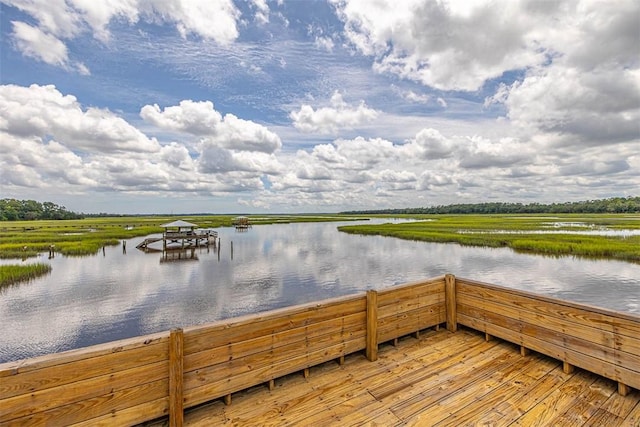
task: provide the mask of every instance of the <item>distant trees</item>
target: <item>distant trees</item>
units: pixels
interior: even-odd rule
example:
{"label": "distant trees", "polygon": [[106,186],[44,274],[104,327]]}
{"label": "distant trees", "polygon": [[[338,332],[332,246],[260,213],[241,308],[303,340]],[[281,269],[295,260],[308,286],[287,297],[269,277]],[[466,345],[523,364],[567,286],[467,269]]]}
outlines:
{"label": "distant trees", "polygon": [[462,204],[442,205],[431,207],[373,210],[342,212],[348,214],[498,214],[570,213],[640,213],[640,197],[617,197],[615,198],[548,204],[532,203],[528,204],[495,202],[472,204]]}
{"label": "distant trees", "polygon": [[42,203],[32,200],[0,199],[0,221],[36,220],[63,219],[78,219],[83,217],[82,215],[69,211],[63,206],[57,205],[51,202],[46,202]]}

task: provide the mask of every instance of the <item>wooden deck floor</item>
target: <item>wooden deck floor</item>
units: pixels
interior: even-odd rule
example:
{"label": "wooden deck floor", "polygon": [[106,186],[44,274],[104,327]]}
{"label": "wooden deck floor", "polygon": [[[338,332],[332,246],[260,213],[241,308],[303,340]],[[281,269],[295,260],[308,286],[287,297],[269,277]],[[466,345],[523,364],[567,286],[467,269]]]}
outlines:
{"label": "wooden deck floor", "polygon": [[[625,397],[617,394],[617,383],[579,369],[570,374],[564,374],[560,362],[533,352],[521,357],[520,347],[497,339],[485,341],[484,334],[464,329],[453,334],[443,329],[439,331],[423,331],[418,339],[411,337],[402,338],[397,347],[387,344],[380,346],[378,362],[369,362],[361,353],[347,356],[343,365],[331,362],[311,368],[309,377],[305,379],[302,373],[277,379],[273,392],[264,385],[233,394],[232,405],[226,406],[220,399],[185,412],[185,426],[278,426],[282,425],[345,426],[456,426],[464,425],[513,426],[557,425],[564,426],[640,426],[640,392],[633,390]],[[147,426],[167,425],[167,420],[159,420]]]}

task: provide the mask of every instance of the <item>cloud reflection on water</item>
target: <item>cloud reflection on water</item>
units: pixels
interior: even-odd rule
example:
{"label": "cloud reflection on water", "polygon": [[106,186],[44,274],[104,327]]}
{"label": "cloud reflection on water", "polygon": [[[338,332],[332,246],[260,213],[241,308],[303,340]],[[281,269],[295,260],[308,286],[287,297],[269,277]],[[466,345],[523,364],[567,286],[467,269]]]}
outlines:
{"label": "cloud reflection on water", "polygon": [[[337,232],[335,223],[259,225],[245,233],[237,233],[232,229],[220,229],[221,244],[220,257],[214,248],[198,250],[198,261],[160,263],[160,254],[129,250],[125,256],[119,247],[107,248],[104,255],[81,258],[57,257],[50,261],[54,270],[51,274],[26,284],[7,288],[0,293],[0,321],[5,327],[0,340],[0,362],[123,338],[214,321],[220,319],[301,303],[437,276],[450,272],[459,276],[618,310],[640,313],[640,265],[616,261],[591,260],[572,257],[549,257],[516,253],[506,248],[483,248],[409,241],[386,237],[351,235]],[[134,239],[126,245],[133,249],[138,240]],[[233,240],[233,260],[230,252]]]}

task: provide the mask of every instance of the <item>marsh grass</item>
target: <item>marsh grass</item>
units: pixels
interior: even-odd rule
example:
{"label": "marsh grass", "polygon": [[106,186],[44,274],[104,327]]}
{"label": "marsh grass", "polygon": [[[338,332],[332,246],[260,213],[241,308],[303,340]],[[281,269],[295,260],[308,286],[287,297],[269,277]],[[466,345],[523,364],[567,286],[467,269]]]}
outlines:
{"label": "marsh grass", "polygon": [[47,274],[51,271],[51,267],[49,264],[39,263],[34,264],[20,265],[0,265],[0,288],[11,285],[31,280],[40,276]]}
{"label": "marsh grass", "polygon": [[604,227],[611,230],[640,229],[640,216],[636,215],[487,215],[435,215],[427,216],[423,215],[418,218],[426,221],[393,224],[344,226],[339,228],[340,231],[357,234],[390,236],[404,239],[444,243],[458,243],[463,245],[493,247],[509,247],[517,251],[550,255],[570,255],[599,258],[615,259],[640,263],[640,236],[627,237],[555,233],[545,234],[536,234],[540,231],[592,230]]}
{"label": "marsh grass", "polygon": [[[67,256],[83,256],[97,254],[104,246],[117,245],[124,239],[145,236],[163,231],[161,225],[179,219],[176,217],[150,216],[152,217],[129,217],[91,218],[79,220],[56,220],[0,222],[0,258],[11,259],[26,259],[48,251],[53,244],[55,252]],[[262,215],[255,218],[249,217],[254,225],[277,223],[327,221],[358,219],[363,217],[331,215]],[[233,215],[197,215],[195,216],[181,216],[180,218],[198,224],[200,228],[232,227]]]}

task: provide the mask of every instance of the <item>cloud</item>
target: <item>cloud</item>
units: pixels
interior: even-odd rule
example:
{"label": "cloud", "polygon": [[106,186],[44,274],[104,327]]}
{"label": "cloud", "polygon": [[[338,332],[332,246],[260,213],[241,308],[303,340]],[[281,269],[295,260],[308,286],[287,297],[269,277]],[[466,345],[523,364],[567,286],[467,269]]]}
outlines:
{"label": "cloud", "polygon": [[252,151],[268,153],[272,153],[282,148],[282,143],[279,137],[262,125],[249,121],[241,119],[232,114],[227,114],[223,117],[215,108],[211,101],[196,102],[189,100],[182,100],[179,105],[167,107],[162,111],[157,104],[143,106],[139,114],[144,120],[161,128],[170,130],[179,131],[202,137],[212,146],[241,151]]}
{"label": "cloud", "polygon": [[16,46],[25,56],[34,58],[42,61],[48,64],[62,67],[67,66],[68,60],[68,53],[66,45],[60,40],[54,36],[43,32],[40,28],[34,27],[22,22],[12,21],[14,38]]}
{"label": "cloud", "polygon": [[[51,65],[69,69],[69,55],[67,41],[74,39],[86,32],[90,32],[94,38],[106,44],[110,39],[109,25],[114,21],[135,25],[141,19],[148,23],[160,25],[173,24],[183,39],[193,36],[222,45],[227,45],[235,41],[239,35],[237,25],[240,15],[232,0],[119,0],[107,2],[100,2],[81,0],[3,0],[3,2],[20,10],[29,15],[37,22],[36,27],[20,21],[13,21],[13,37],[14,45],[23,55],[37,59]],[[262,0],[254,0],[257,21],[268,22],[268,5]],[[79,63],[71,67],[83,74],[89,74],[85,64]]]}
{"label": "cloud", "polygon": [[270,9],[266,1],[267,0],[252,0],[253,6],[255,7],[256,11],[255,15],[255,19],[258,24],[263,25],[268,24],[269,20]]}
{"label": "cloud", "polygon": [[[184,142],[171,141],[162,145],[110,111],[96,108],[83,108],[74,96],[61,94],[53,85],[24,87],[12,85],[0,86],[0,181],[4,189],[31,188],[41,191],[59,191],[63,189],[66,194],[88,191],[110,192],[161,193],[207,193],[261,190],[264,186],[261,179],[265,174],[280,175],[285,169],[272,152],[281,145],[279,138],[260,125],[229,115],[214,123],[214,130],[209,136],[197,134],[204,128],[199,122],[180,121],[180,115],[156,116],[157,121],[163,119],[175,129],[194,132],[199,140],[192,152]],[[217,116],[211,103],[190,104],[186,101],[182,106],[200,107],[200,120]]]}
{"label": "cloud", "polygon": [[536,131],[561,136],[560,140],[563,145],[601,145],[637,140],[639,133],[638,122],[640,122],[640,69],[620,71],[604,65],[588,73],[562,64],[547,68],[541,68],[530,71],[523,81],[516,82],[510,86],[503,85],[491,100],[504,103],[508,110],[507,117],[516,125]]}
{"label": "cloud", "polygon": [[[231,0],[187,0],[145,1],[141,0],[139,7],[145,14],[145,19],[152,22],[165,23],[173,23],[182,37],[185,38],[191,34],[207,40],[212,40],[224,45],[232,42],[238,37],[237,22],[241,14]],[[258,7],[258,12],[264,20],[264,9]],[[253,4],[260,5],[260,1]]]}
{"label": "cloud", "polygon": [[521,2],[509,2],[500,6],[500,13],[492,13],[492,4],[488,2],[426,2],[419,0],[406,0],[399,5],[393,1],[380,1],[373,3],[363,0],[335,1],[334,2],[338,16],[344,23],[344,36],[358,51],[374,58],[374,70],[389,73],[439,89],[473,91],[479,89],[486,80],[498,77],[506,71],[519,69],[544,62],[546,57],[537,41],[540,24],[537,20],[548,18],[542,14],[523,13]]}
{"label": "cloud", "polygon": [[510,167],[519,164],[535,161],[535,151],[529,146],[511,138],[503,138],[497,141],[493,141],[482,137],[475,136],[468,139],[468,143],[463,146],[459,149],[458,155],[460,159],[459,164],[462,168],[471,169],[504,168]]}
{"label": "cloud", "polygon": [[438,130],[430,128],[426,128],[419,131],[413,139],[410,139],[408,143],[401,148],[404,151],[410,156],[423,160],[434,159],[441,159],[450,157],[454,154],[455,144],[452,140],[444,137]]}
{"label": "cloud", "polygon": [[334,48],[334,43],[332,39],[330,37],[316,36],[314,44],[317,48],[324,50],[328,52],[332,52]]}
{"label": "cloud", "polygon": [[335,91],[331,98],[329,107],[322,107],[315,110],[309,105],[304,105],[297,111],[292,111],[289,116],[293,121],[294,126],[298,129],[304,132],[315,132],[323,134],[329,134],[336,133],[339,129],[353,128],[373,120],[380,114],[376,110],[369,108],[363,100],[355,107],[348,104],[344,101],[340,92]]}
{"label": "cloud", "polygon": [[45,142],[49,139],[55,140],[72,150],[99,152],[157,152],[160,147],[157,141],[151,139],[125,121],[108,110],[91,107],[84,109],[73,95],[63,95],[53,85],[41,86],[35,84],[28,87],[9,85],[0,86],[0,129],[10,134],[23,137],[36,137]]}

